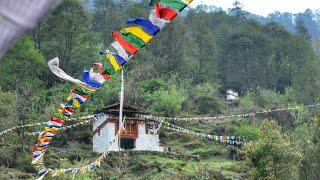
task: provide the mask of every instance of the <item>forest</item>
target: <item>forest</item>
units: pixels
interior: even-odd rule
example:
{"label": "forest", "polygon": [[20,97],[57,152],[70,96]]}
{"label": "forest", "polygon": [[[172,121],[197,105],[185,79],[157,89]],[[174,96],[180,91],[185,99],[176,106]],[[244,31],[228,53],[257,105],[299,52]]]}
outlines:
{"label": "forest", "polygon": [[[200,117],[227,114],[242,114],[273,109],[296,107],[293,111],[273,112],[251,117],[234,117],[217,121],[177,122],[173,123],[200,133],[217,134],[216,128],[224,129],[226,135],[244,136],[248,142],[247,146],[239,147],[230,146],[162,129],[159,134],[162,143],[171,147],[174,152],[199,156],[198,160],[189,160],[169,158],[155,155],[127,153],[120,162],[117,154],[111,154],[109,159],[101,164],[101,168],[89,173],[77,176],[74,179],[306,179],[320,179],[320,120],[318,106],[320,98],[320,33],[316,34],[317,24],[313,27],[301,17],[288,29],[284,24],[276,20],[262,21],[256,18],[249,18],[239,5],[235,6],[227,12],[221,10],[209,11],[207,5],[187,9],[165,28],[124,67],[125,87],[125,103],[139,107],[152,115],[174,117]],[[73,77],[82,78],[80,72],[91,64],[106,57],[99,55],[113,40],[110,32],[123,28],[128,18],[141,17],[148,17],[150,11],[149,0],[93,0],[90,8],[85,1],[73,0],[60,0],[37,24],[34,28],[22,36],[0,60],[0,131],[19,125],[46,121],[65,98],[72,84],[55,77],[50,71],[47,62],[55,57],[60,58],[60,67]],[[26,127],[0,138],[0,179],[31,179],[36,177],[36,172],[30,162],[31,149],[35,142],[35,138],[26,132],[39,131],[43,127],[31,128]],[[59,133],[48,150],[48,156],[45,161],[49,166],[56,167],[73,166],[86,163],[97,155],[92,152],[92,127],[89,125]],[[81,108],[76,117],[92,114],[97,110],[119,101],[120,81],[121,77],[118,73]],[[229,88],[239,93],[239,101],[233,104],[227,102],[225,96]],[[65,175],[56,179],[71,179],[73,176]]]}

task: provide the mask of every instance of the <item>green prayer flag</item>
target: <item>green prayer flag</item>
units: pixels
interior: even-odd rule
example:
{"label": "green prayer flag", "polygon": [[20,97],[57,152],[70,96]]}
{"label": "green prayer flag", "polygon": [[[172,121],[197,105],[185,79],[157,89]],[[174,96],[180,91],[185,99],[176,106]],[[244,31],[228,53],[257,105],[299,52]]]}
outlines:
{"label": "green prayer flag", "polygon": [[75,88],[75,90],[78,94],[83,95],[89,95],[89,96],[93,94],[95,92],[93,91],[87,90],[78,86],[78,87]]}
{"label": "green prayer flag", "polygon": [[160,3],[160,4],[165,6],[165,7],[179,11],[179,12],[183,10],[187,5],[188,4],[186,4],[180,0],[161,0]]}
{"label": "green prayer flag", "polygon": [[112,68],[108,68],[104,70],[104,74],[112,75],[116,74],[116,71]]}
{"label": "green prayer flag", "polygon": [[145,46],[145,43],[140,39],[131,33],[129,33],[121,32],[121,34],[122,38],[126,40],[129,43],[140,49],[141,48]]}

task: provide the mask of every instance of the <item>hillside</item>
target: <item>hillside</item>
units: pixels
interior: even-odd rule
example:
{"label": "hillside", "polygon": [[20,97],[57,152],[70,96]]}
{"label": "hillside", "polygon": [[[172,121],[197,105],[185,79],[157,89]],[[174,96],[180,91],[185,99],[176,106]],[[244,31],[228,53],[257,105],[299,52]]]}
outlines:
{"label": "hillside", "polygon": [[[236,115],[231,117],[209,120],[180,121],[166,120],[171,123],[191,130],[195,132],[219,136],[234,136],[247,138],[248,144],[243,147],[226,144],[161,128],[159,135],[162,143],[171,149],[176,156],[143,152],[122,152],[120,159],[117,153],[112,153],[101,163],[101,167],[90,172],[75,176],[75,179],[315,179],[320,177],[319,171],[320,135],[318,131],[320,127],[318,104],[320,97],[320,48],[319,43],[311,44],[310,37],[317,35],[319,29],[309,30],[310,24],[289,25],[298,31],[293,33],[282,25],[275,22],[260,22],[246,17],[242,9],[235,9],[229,13],[221,11],[210,11],[205,7],[197,7],[178,17],[158,33],[124,68],[125,82],[125,103],[142,108],[149,114],[156,116],[179,117],[199,117]],[[127,18],[148,17],[150,10],[147,1],[109,0],[93,0],[88,10],[81,0],[62,0],[42,18],[35,28],[26,33],[7,53],[0,61],[0,132],[11,127],[46,121],[66,98],[72,87],[71,83],[62,80],[53,75],[48,67],[47,62],[57,56],[60,60],[60,67],[72,77],[81,78],[83,69],[90,69],[89,65],[97,61],[105,62],[105,57],[98,54],[114,41],[110,33],[125,27]],[[32,179],[36,177],[36,171],[30,163],[31,149],[35,142],[35,137],[27,133],[41,131],[43,126],[18,128],[0,138],[0,179]],[[59,132],[47,149],[45,164],[52,168],[84,165],[97,158],[98,154],[92,152],[92,123]],[[97,110],[119,101],[120,75],[116,74],[85,103],[74,116],[79,117],[93,114]],[[239,93],[239,101],[232,103],[226,102],[225,95],[229,88]],[[59,176],[53,179],[72,179],[73,174]],[[285,18],[278,14],[279,20]]]}

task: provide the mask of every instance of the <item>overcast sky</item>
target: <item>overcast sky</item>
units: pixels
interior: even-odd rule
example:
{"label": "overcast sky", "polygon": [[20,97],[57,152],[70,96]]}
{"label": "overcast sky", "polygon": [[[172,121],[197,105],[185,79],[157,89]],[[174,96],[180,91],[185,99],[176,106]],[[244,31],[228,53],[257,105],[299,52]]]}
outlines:
{"label": "overcast sky", "polygon": [[[275,12],[273,11],[287,12],[296,13],[300,12],[304,12],[308,8],[313,10],[318,9],[320,9],[320,0],[240,0],[243,6],[244,11],[245,10],[259,15],[266,16],[270,13]],[[213,6],[221,7],[225,10],[226,10],[231,7],[234,1],[234,0],[194,0],[190,6],[194,7],[200,4],[215,5]]]}

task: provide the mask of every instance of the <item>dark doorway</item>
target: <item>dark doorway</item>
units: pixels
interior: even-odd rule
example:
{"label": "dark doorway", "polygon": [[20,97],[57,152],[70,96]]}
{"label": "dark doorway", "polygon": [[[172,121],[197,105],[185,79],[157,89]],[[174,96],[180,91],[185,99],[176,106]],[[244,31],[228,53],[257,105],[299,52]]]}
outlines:
{"label": "dark doorway", "polygon": [[130,150],[135,148],[135,139],[121,138],[120,142],[120,146],[121,148],[126,150]]}

